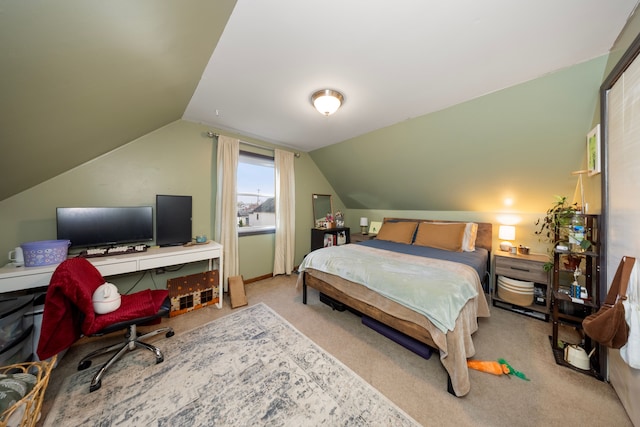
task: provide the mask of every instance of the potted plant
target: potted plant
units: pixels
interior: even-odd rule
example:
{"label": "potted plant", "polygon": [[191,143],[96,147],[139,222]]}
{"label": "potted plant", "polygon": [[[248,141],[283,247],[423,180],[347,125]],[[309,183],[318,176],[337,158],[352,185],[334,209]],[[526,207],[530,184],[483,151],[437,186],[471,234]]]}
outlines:
{"label": "potted plant", "polygon": [[[556,200],[554,204],[546,211],[545,217],[538,219],[535,224],[536,227],[535,234],[539,236],[539,240],[548,242],[554,245],[561,244],[565,245],[569,247],[568,243],[571,239],[573,230],[573,222],[577,219],[576,215],[582,211],[577,203],[568,204],[566,196],[555,196]],[[587,250],[592,244],[582,234],[578,244],[582,250]],[[572,266],[579,262],[581,258],[568,253],[566,264]],[[551,260],[544,264],[544,270],[548,271],[553,268],[552,253],[551,251],[550,256]]]}
{"label": "potted plant", "polygon": [[562,228],[566,227],[570,224],[574,214],[580,211],[577,203],[569,204],[566,202],[567,196],[555,196],[556,201],[546,212],[545,217],[537,219],[535,226],[539,228],[534,233],[539,236],[541,241],[546,241],[551,243],[555,243],[561,240],[561,236],[557,235]]}
{"label": "potted plant", "polygon": [[573,254],[569,253],[569,254],[564,255],[563,264],[565,268],[565,269],[575,271],[579,269],[582,258]]}

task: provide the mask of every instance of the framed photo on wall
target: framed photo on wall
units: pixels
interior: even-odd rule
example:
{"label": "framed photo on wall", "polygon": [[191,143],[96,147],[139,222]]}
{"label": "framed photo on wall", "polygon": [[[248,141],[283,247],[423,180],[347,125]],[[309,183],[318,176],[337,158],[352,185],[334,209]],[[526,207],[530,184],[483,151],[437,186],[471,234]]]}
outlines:
{"label": "framed photo on wall", "polygon": [[600,123],[595,128],[588,133],[587,138],[587,164],[588,176],[592,176],[601,173],[601,164],[600,157],[601,153],[600,148]]}

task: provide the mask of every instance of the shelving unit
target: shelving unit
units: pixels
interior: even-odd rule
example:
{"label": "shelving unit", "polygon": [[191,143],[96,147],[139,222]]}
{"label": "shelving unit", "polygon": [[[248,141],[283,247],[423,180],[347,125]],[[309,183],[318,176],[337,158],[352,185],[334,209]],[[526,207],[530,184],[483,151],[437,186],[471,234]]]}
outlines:
{"label": "shelving unit", "polygon": [[[541,254],[512,254],[508,252],[497,252],[494,257],[494,289],[492,293],[492,301],[494,306],[506,309],[546,321],[549,319],[550,294],[550,274],[544,270],[544,265],[548,260],[548,256]],[[511,301],[501,298],[498,292],[498,276],[502,276],[512,279],[534,282],[534,294],[533,303],[529,305],[521,305],[515,304]],[[536,295],[535,287],[538,290]]]}
{"label": "shelving unit", "polygon": [[[584,227],[584,238],[592,243],[591,247],[584,251],[576,244],[563,245],[566,249],[555,247],[554,252],[554,261],[551,302],[552,306],[552,325],[551,346],[557,363],[583,373],[602,379],[600,361],[600,346],[589,338],[582,329],[582,320],[587,316],[597,311],[599,307],[600,295],[599,281],[600,263],[600,247],[598,239],[598,217],[594,215],[577,214],[580,226]],[[595,348],[591,361],[591,369],[583,370],[573,366],[564,360],[564,346],[577,343],[588,353]],[[560,230],[556,234],[562,239],[573,231]],[[575,288],[574,283],[578,283],[581,293]]]}
{"label": "shelving unit", "polygon": [[[331,242],[337,245],[342,244],[346,244],[351,242],[350,235],[350,227],[335,227],[333,228],[311,228],[311,251],[322,248],[326,246],[326,241],[325,237],[330,236],[334,237],[335,242]],[[338,240],[338,236],[342,234],[344,232],[344,243]]]}

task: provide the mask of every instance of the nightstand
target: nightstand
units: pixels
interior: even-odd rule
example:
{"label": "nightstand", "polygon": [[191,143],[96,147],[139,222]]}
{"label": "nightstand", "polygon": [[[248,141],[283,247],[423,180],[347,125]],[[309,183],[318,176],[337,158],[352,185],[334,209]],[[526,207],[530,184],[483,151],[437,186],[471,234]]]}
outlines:
{"label": "nightstand", "polygon": [[351,243],[356,243],[370,240],[375,238],[377,236],[370,234],[364,235],[361,233],[355,233],[351,234]]}
{"label": "nightstand", "polygon": [[[544,264],[550,260],[545,254],[531,254],[527,255],[499,252],[494,255],[494,274],[492,298],[493,305],[543,320],[547,321],[550,313],[550,293],[551,289],[550,272],[544,271]],[[498,276],[504,277],[505,283],[510,279],[518,281],[534,282],[534,289],[533,302],[529,304],[517,303],[521,296],[516,292],[511,294],[506,284],[501,298],[499,294]]]}

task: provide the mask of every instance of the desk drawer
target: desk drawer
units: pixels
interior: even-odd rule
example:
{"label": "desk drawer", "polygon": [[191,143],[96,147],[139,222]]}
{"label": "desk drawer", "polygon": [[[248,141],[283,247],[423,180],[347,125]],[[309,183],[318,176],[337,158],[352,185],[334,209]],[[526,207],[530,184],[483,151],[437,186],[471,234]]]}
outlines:
{"label": "desk drawer", "polygon": [[140,270],[144,270],[158,268],[173,265],[183,264],[206,260],[210,259],[209,254],[204,252],[197,252],[193,253],[180,253],[171,255],[146,258],[140,260]]}
{"label": "desk drawer", "polygon": [[518,279],[521,280],[531,281],[539,283],[548,284],[548,273],[543,270],[543,264],[526,260],[510,259],[503,260],[503,259],[497,257],[495,267],[495,274]]}
{"label": "desk drawer", "polygon": [[124,259],[120,260],[111,258],[103,263],[99,261],[94,261],[95,268],[96,267],[103,277],[133,272],[137,271],[137,260],[128,260]]}
{"label": "desk drawer", "polygon": [[6,277],[0,278],[0,292],[10,292],[42,287],[48,287],[52,274],[52,270],[47,272],[43,272],[39,274],[26,274],[18,276]]}

